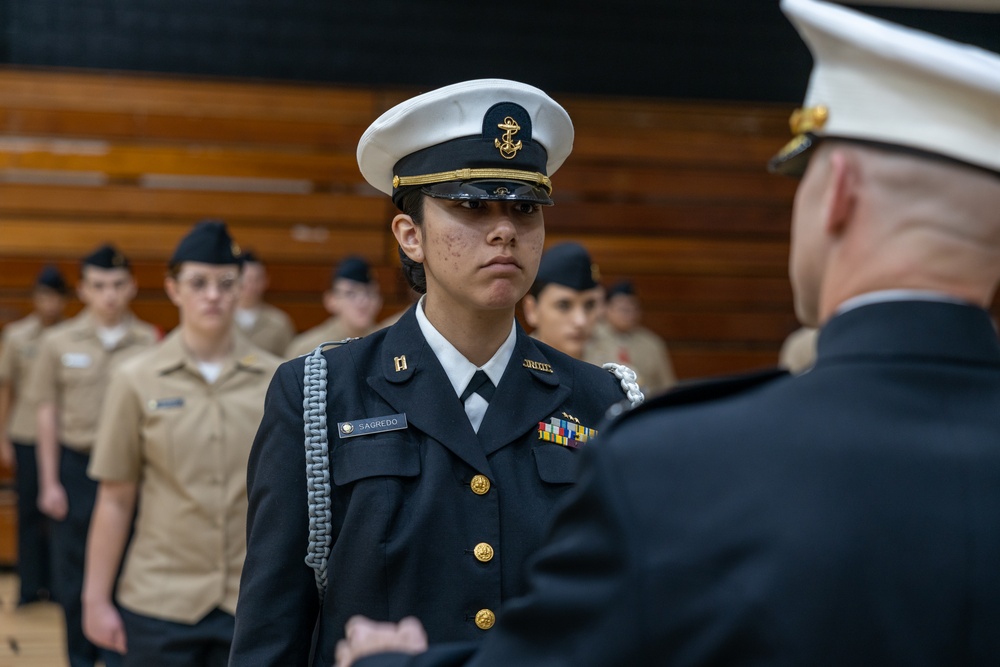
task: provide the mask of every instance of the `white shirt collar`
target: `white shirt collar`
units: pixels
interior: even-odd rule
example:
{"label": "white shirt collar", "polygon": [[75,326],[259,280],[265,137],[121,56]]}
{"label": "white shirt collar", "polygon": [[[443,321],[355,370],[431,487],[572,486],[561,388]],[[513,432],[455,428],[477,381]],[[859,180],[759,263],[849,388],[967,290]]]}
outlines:
{"label": "white shirt collar", "polygon": [[[425,297],[421,297],[415,313],[422,334],[444,369],[458,397],[462,394],[478,368],[456,349],[430,322],[423,311]],[[488,375],[495,386],[499,387],[500,380],[512,356],[516,341],[516,326],[512,320],[510,333],[490,360],[480,368]]]}
{"label": "white shirt collar", "polygon": [[846,300],[839,305],[834,314],[838,315],[860,307],[877,303],[900,301],[930,301],[952,303],[963,305],[967,305],[966,301],[945,293],[927,290],[903,289],[890,289],[870,292],[855,296]]}

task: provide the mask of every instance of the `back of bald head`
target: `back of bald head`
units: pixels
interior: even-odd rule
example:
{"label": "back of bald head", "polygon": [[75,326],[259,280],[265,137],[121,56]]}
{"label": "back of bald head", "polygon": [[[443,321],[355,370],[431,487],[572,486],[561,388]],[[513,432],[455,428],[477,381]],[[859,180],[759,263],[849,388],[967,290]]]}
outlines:
{"label": "back of bald head", "polygon": [[833,152],[840,152],[850,165],[860,208],[856,214],[878,220],[883,224],[907,227],[920,226],[938,229],[943,236],[959,237],[985,245],[984,250],[1000,250],[1000,174],[943,158],[890,147],[885,147],[846,140],[828,139],[823,142],[814,158],[826,163]]}

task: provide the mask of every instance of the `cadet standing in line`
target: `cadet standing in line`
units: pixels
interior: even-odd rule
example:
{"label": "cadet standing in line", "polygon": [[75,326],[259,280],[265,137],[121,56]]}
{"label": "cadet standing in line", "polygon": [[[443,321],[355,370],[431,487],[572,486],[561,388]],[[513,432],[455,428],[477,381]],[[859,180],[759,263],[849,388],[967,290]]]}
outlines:
{"label": "cadet standing in line", "polygon": [[641,325],[641,306],[631,281],[624,280],[614,284],[607,292],[603,318],[597,322],[586,348],[584,359],[599,365],[609,361],[627,365],[636,371],[639,385],[646,396],[664,391],[677,383],[666,345],[658,335]]}
{"label": "cadet standing in line", "polygon": [[37,359],[28,382],[27,397],[37,405],[37,449],[39,480],[38,502],[41,511],[54,520],[52,542],[56,595],[64,609],[70,667],[92,667],[100,654],[105,662],[117,664],[121,658],[105,651],[100,652],[83,636],[80,599],[83,573],[85,542],[98,484],[86,476],[86,469],[97,430],[99,413],[112,368],[127,357],[156,342],[159,334],[154,327],[135,318],[129,311],[129,304],[136,293],[136,287],[127,258],[112,245],[103,245],[82,260],[78,295],[86,307],[78,316],[50,329],[42,338]]}
{"label": "cadet standing in line", "polygon": [[53,597],[49,520],[38,510],[38,479],[35,447],[36,437],[36,417],[34,406],[22,396],[31,367],[37,357],[39,339],[43,331],[63,320],[68,292],[67,285],[63,276],[55,266],[45,266],[37,276],[32,296],[34,311],[25,318],[10,323],[4,328],[0,358],[0,459],[5,465],[14,467],[17,496],[17,571],[20,581],[18,606]]}
{"label": "cadet standing in line", "polygon": [[[345,619],[358,612],[389,621],[418,613],[435,640],[479,640],[488,635],[503,601],[524,591],[525,558],[539,545],[549,510],[576,481],[578,453],[610,406],[626,398],[620,381],[611,373],[569,357],[528,337],[515,321],[514,308],[535,279],[544,239],[543,205],[552,204],[550,177],[572,150],[573,129],[567,113],[542,90],[513,81],[477,79],[426,93],[386,112],[363,134],[358,151],[360,169],[369,183],[392,197],[400,211],[391,222],[406,276],[423,297],[395,325],[339,347],[282,364],[272,384],[249,465],[248,553],[240,592],[231,665],[330,665]],[[304,402],[308,409],[308,450],[303,446]],[[317,643],[311,664],[309,659],[314,627]]]}
{"label": "cadet standing in line", "polygon": [[[995,667],[1000,661],[1000,345],[989,313],[1000,279],[1000,55],[899,26],[829,2],[784,0],[782,4],[816,57],[805,106],[792,118],[796,138],[772,162],[773,170],[803,174],[793,205],[790,268],[797,314],[803,323],[822,326],[816,365],[799,377],[772,371],[678,388],[627,414],[604,431],[589,452],[585,474],[533,564],[530,595],[509,604],[494,634],[480,648],[441,647],[416,658],[391,654],[358,661],[356,667],[468,665],[472,667],[769,666],[827,665]],[[347,634],[355,641],[338,651],[338,667],[347,667],[364,642],[389,651],[396,628],[353,620]],[[1000,14],[983,15],[974,20],[1000,36]],[[954,27],[963,15],[929,16],[934,25]],[[419,627],[408,621],[403,638],[419,641]]]}
{"label": "cadet standing in line", "polygon": [[263,263],[252,251],[246,250],[242,255],[241,287],[239,293],[239,301],[235,314],[235,321],[239,331],[257,346],[279,357],[284,354],[295,335],[295,329],[289,316],[282,310],[264,301],[264,295],[269,285],[267,270]]}
{"label": "cadet standing in line", "polygon": [[368,262],[361,257],[349,256],[340,262],[333,273],[329,289],[323,294],[323,305],[331,317],[322,323],[296,336],[285,353],[286,358],[296,357],[311,352],[321,343],[365,336],[373,330],[375,320],[382,306],[382,301],[377,282],[372,275]]}
{"label": "cadet standing in line", "polygon": [[[240,284],[240,252],[221,221],[200,222],[178,245],[171,259],[164,289],[180,312],[180,325],[155,347],[143,351],[117,369],[112,376],[88,473],[100,484],[88,541],[83,597],[85,634],[96,644],[124,654],[126,667],[224,667],[228,661],[239,582],[246,549],[246,461],[262,411],[266,388],[280,360],[235,333],[234,318]],[[117,597],[120,613],[113,600],[116,575],[122,565]]]}
{"label": "cadet standing in line", "polygon": [[[585,345],[590,338],[603,306],[603,290],[598,269],[585,248],[577,243],[563,243],[551,247],[542,256],[537,276],[522,304],[526,322],[534,329],[531,336],[576,359],[583,359]],[[611,362],[617,360],[609,358],[603,361]]]}

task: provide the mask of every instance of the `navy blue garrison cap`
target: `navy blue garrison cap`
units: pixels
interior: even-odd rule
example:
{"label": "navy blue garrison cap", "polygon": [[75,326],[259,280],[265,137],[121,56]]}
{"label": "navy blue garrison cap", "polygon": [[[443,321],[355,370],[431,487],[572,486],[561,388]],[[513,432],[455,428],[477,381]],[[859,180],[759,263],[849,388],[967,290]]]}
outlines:
{"label": "navy blue garrison cap", "polygon": [[103,269],[114,269],[121,268],[130,269],[130,265],[128,259],[114,246],[110,244],[104,244],[96,249],[81,260],[82,266],[90,266]]}
{"label": "navy blue garrison cap", "polygon": [[542,256],[535,283],[540,284],[556,283],[578,291],[590,290],[598,286],[600,277],[597,265],[593,263],[587,250],[580,244],[568,242],[552,246]]}
{"label": "navy blue garrison cap", "polygon": [[635,290],[632,282],[628,280],[621,280],[612,285],[607,291],[606,299],[610,301],[611,298],[617,295],[624,295],[635,296]]}
{"label": "navy blue garrison cap", "polygon": [[64,277],[57,267],[53,265],[45,265],[36,277],[35,286],[49,289],[63,295],[68,294],[68,287]]}
{"label": "navy blue garrison cap", "polygon": [[224,222],[216,220],[204,220],[197,223],[193,229],[179,242],[169,262],[170,267],[174,267],[183,262],[197,262],[218,265],[241,264],[243,260],[243,253],[239,246],[232,239]]}
{"label": "navy blue garrison cap", "polygon": [[358,256],[348,256],[339,263],[333,275],[333,280],[340,279],[345,279],[360,283],[367,284],[372,281],[369,264],[366,260]]}

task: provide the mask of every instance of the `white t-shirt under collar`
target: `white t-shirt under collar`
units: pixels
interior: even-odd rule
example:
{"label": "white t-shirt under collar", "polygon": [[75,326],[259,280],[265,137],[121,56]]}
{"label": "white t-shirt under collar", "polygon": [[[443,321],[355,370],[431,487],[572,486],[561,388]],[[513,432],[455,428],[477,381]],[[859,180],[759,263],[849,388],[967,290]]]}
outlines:
{"label": "white t-shirt under collar", "polygon": [[839,305],[834,314],[838,315],[863,306],[878,303],[901,301],[929,301],[953,303],[961,305],[967,305],[966,301],[942,292],[927,290],[903,289],[891,289],[887,290],[880,290],[861,294],[846,300]]}

